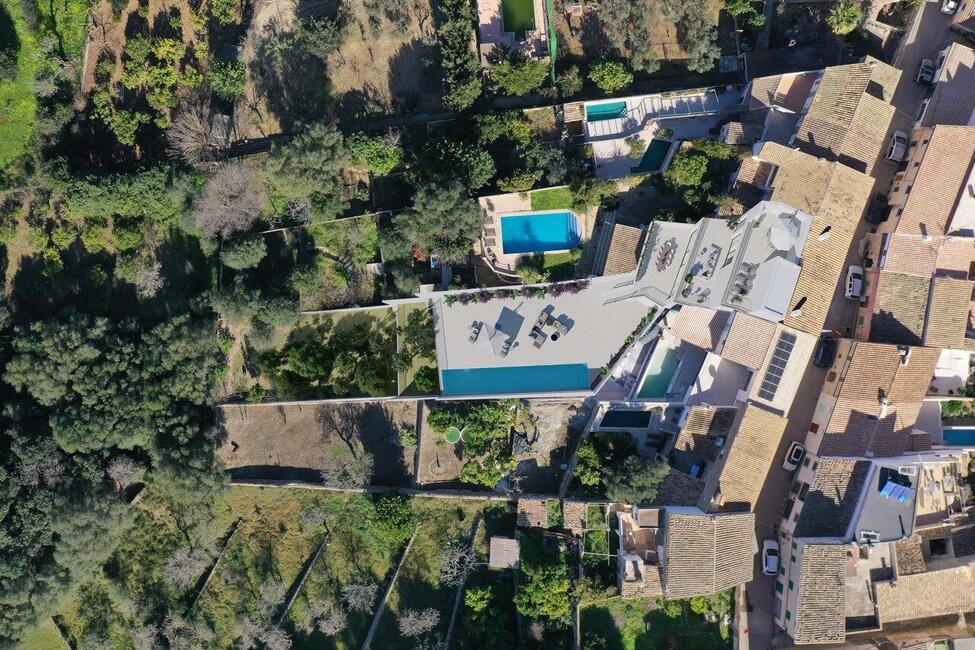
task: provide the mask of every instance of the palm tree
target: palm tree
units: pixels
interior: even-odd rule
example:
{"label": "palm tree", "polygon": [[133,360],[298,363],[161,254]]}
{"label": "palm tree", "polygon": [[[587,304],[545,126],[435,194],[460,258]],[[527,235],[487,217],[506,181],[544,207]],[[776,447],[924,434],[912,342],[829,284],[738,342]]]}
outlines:
{"label": "palm tree", "polygon": [[839,35],[845,35],[855,30],[859,25],[863,17],[862,9],[859,3],[854,0],[842,0],[833,6],[827,18],[827,22],[833,31]]}

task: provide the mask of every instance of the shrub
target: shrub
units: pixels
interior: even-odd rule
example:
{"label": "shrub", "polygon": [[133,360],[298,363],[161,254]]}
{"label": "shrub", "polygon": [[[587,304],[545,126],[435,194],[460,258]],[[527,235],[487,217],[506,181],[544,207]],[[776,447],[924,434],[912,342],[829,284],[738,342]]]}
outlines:
{"label": "shrub", "polygon": [[572,65],[566,70],[559,74],[557,78],[557,85],[563,97],[568,98],[578,94],[582,90],[583,84],[583,80],[578,66]]}
{"label": "shrub", "polygon": [[356,133],[345,140],[346,146],[351,164],[369,169],[372,173],[378,176],[385,176],[403,164],[404,154],[397,135],[393,134],[383,137],[360,133]]}
{"label": "shrub", "polygon": [[210,79],[213,92],[222,99],[232,102],[243,94],[246,80],[246,73],[243,63],[234,61],[217,61],[210,67]]}
{"label": "shrub", "polygon": [[622,63],[616,62],[601,62],[593,65],[590,70],[589,77],[601,91],[607,94],[612,94],[628,87],[633,81],[633,75]]}
{"label": "shrub", "polygon": [[135,249],[141,246],[144,240],[143,227],[142,220],[137,218],[125,218],[119,217],[114,220],[113,225],[113,236],[116,248],[120,251],[127,251]]}
{"label": "shrub", "polygon": [[233,24],[237,21],[238,5],[238,0],[211,0],[210,9],[211,14],[221,25],[229,25]]}
{"label": "shrub", "polygon": [[267,248],[264,237],[259,235],[230,242],[220,253],[221,260],[224,265],[237,270],[257,267],[267,254]]}
{"label": "shrub", "polygon": [[440,23],[437,28],[437,35],[441,58],[441,65],[445,90],[443,104],[449,110],[465,110],[471,107],[480,96],[482,89],[479,60],[471,45],[474,20],[472,5],[466,0],[443,0],[438,3],[440,18]]}
{"label": "shrub", "polygon": [[846,35],[854,31],[859,25],[863,17],[863,12],[859,2],[852,0],[841,0],[832,6],[827,17],[827,23],[834,32],[839,35]]}
{"label": "shrub", "polygon": [[498,186],[502,191],[509,192],[520,192],[530,190],[538,180],[536,173],[527,170],[514,173],[510,178],[498,180]]}
{"label": "shrub", "polygon": [[512,57],[504,60],[491,68],[491,75],[506,95],[519,96],[524,95],[536,90],[542,86],[548,74],[548,65],[542,61],[530,61],[520,60]]}

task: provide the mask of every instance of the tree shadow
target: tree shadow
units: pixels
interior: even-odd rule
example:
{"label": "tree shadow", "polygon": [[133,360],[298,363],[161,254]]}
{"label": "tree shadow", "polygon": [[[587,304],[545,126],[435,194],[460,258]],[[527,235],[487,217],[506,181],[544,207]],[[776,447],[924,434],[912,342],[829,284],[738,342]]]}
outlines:
{"label": "tree shadow", "polygon": [[5,6],[0,5],[0,52],[10,53],[15,56],[20,47],[20,39],[13,20]]}
{"label": "tree shadow", "polygon": [[330,88],[323,61],[301,50],[299,45],[282,55],[274,52],[273,40],[285,36],[288,30],[281,25],[272,25],[265,29],[262,40],[256,49],[256,55],[249,65],[249,71],[256,84],[255,93],[267,102],[268,107],[280,124],[283,132],[295,131],[299,123],[313,121],[325,115],[330,95]]}
{"label": "tree shadow", "polygon": [[388,86],[392,104],[392,111],[399,114],[407,114],[417,112],[434,112],[442,109],[441,80],[441,72],[438,64],[439,50],[435,44],[424,42],[418,38],[402,45],[389,62]]}

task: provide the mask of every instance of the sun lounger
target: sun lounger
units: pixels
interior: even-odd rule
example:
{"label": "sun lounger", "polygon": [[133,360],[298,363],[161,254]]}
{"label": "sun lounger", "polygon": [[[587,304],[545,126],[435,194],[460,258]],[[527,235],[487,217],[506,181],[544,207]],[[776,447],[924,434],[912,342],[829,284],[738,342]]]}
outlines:
{"label": "sun lounger", "polygon": [[492,247],[496,245],[496,239],[492,237],[485,237],[484,242],[486,246],[490,246]]}
{"label": "sun lounger", "polygon": [[475,342],[480,332],[482,326],[482,322],[474,322],[471,327],[469,342]]}

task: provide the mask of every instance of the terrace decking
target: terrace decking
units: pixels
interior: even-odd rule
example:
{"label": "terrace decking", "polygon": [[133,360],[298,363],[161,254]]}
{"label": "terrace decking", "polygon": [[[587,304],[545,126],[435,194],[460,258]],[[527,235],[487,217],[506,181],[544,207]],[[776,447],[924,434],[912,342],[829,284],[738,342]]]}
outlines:
{"label": "terrace decking", "polygon": [[[586,142],[603,139],[613,139],[626,137],[643,129],[650,120],[669,118],[691,117],[721,113],[733,113],[741,110],[742,94],[735,90],[719,93],[713,89],[707,89],[699,92],[673,96],[655,95],[636,96],[610,102],[590,102],[585,105],[588,117],[591,111],[596,111],[597,118],[593,121],[587,118],[585,125]],[[621,101],[626,103],[625,112],[619,117],[611,118],[604,112],[600,113],[600,106],[619,104]]]}

